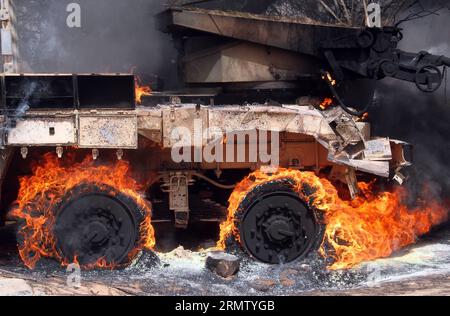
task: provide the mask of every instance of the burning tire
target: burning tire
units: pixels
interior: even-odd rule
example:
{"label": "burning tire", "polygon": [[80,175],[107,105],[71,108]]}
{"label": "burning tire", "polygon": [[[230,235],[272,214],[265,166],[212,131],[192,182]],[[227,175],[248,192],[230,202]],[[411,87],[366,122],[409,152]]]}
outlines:
{"label": "burning tire", "polygon": [[309,208],[305,202],[300,199],[298,193],[294,192],[292,182],[288,179],[282,179],[261,184],[248,193],[239,206],[236,218],[242,246],[251,256],[262,262],[274,264],[293,261],[305,256],[313,249],[319,246],[323,232],[323,227],[319,222],[314,211]]}
{"label": "burning tire", "polygon": [[109,187],[100,187],[93,185],[80,185],[69,192],[55,210],[55,226],[54,230],[57,250],[64,261],[71,262],[75,260],[82,266],[90,266],[88,265],[113,267],[128,263],[130,259],[130,255],[137,246],[141,238],[140,233],[140,226],[144,219],[144,215],[135,202],[129,197]]}
{"label": "burning tire", "polygon": [[129,171],[129,163],[121,160],[109,165],[95,164],[90,155],[79,162],[67,162],[60,159],[55,155],[49,153],[44,155],[41,161],[33,166],[32,174],[20,178],[20,186],[16,203],[10,214],[20,223],[18,234],[18,248],[21,259],[28,268],[33,269],[42,258],[52,258],[58,260],[63,266],[77,261],[85,269],[122,267],[131,261],[143,249],[153,250],[155,242],[154,230],[151,221],[151,205],[142,195],[144,187],[134,180]]}
{"label": "burning tire", "polygon": [[[71,190],[61,198],[61,202],[54,205],[51,210],[51,219],[47,218],[46,224],[38,231],[28,227],[25,220],[21,220],[17,238],[19,250],[27,266],[33,268],[35,264],[45,252],[47,256],[56,258],[64,264],[76,262],[86,269],[95,268],[118,268],[127,265],[143,247],[145,242],[142,229],[148,214],[130,197],[107,185],[81,184]],[[37,237],[38,243],[29,236],[41,236],[43,231],[51,231],[48,238]],[[30,251],[30,244],[37,245],[38,252]]]}

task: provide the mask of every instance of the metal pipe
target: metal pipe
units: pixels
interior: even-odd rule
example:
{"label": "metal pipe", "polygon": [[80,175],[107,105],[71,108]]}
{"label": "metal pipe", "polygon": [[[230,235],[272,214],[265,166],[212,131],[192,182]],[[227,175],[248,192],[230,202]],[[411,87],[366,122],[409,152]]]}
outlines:
{"label": "metal pipe", "polygon": [[230,189],[234,189],[236,185],[224,185],[213,180],[207,177],[202,174],[195,172],[191,172],[192,175],[204,180],[215,186],[219,188],[228,190]]}

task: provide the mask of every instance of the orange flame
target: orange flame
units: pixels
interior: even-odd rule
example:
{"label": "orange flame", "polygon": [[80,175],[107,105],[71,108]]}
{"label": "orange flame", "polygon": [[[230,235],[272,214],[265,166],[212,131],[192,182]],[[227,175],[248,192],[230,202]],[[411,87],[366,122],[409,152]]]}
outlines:
{"label": "orange flame", "polygon": [[320,108],[323,110],[325,110],[332,105],[333,101],[331,98],[325,98],[320,105]]}
{"label": "orange flame", "polygon": [[329,72],[325,72],[327,73],[321,77],[323,78],[321,79],[326,80],[333,86],[335,86],[337,82],[336,81],[336,80],[332,78],[332,76]]}
{"label": "orange flame", "polygon": [[[144,213],[145,219],[140,227],[141,237],[135,248],[128,256],[130,262],[143,248],[152,249],[155,244],[154,230],[151,224],[151,211],[149,203],[138,193],[142,188],[135,180],[128,175],[129,169],[128,162],[121,160],[110,166],[103,165],[97,166],[89,155],[81,163],[65,164],[50,152],[43,157],[43,162],[32,167],[32,175],[19,178],[20,186],[16,203],[17,207],[12,211],[12,215],[24,221],[24,225],[21,229],[20,234],[25,240],[19,248],[19,254],[26,266],[33,269],[39,260],[44,257],[57,259],[64,265],[71,263],[66,261],[56,249],[56,241],[53,231],[55,220],[52,208],[59,203],[67,192],[81,184],[93,184],[103,189],[113,189],[127,195],[135,201]],[[95,263],[82,267],[87,269],[98,268],[113,268],[119,265],[109,264],[102,258]]]}
{"label": "orange flame", "polygon": [[363,116],[356,119],[357,122],[367,122],[369,119],[369,113],[367,112],[363,114]]}
{"label": "orange flame", "polygon": [[[389,256],[395,251],[410,244],[414,243],[417,237],[426,233],[434,226],[444,222],[448,217],[448,210],[437,202],[418,201],[419,208],[410,209],[402,203],[407,194],[406,190],[398,187],[391,192],[383,192],[375,193],[374,184],[363,183],[359,184],[364,196],[359,197],[352,201],[341,199],[335,186],[328,180],[320,178],[313,173],[294,170],[280,169],[276,173],[269,175],[259,171],[254,172],[237,185],[229,200],[228,216],[226,221],[221,224],[220,237],[217,247],[224,249],[226,239],[232,235],[239,242],[239,233],[236,226],[235,216],[239,206],[247,194],[257,186],[268,182],[287,178],[292,180],[295,184],[293,188],[303,200],[309,203],[310,208],[322,212],[326,229],[320,252],[326,258],[331,258],[333,262],[328,268],[333,269],[340,269],[349,268],[361,262]],[[305,194],[312,190],[303,190],[307,187],[313,189],[310,195]]]}
{"label": "orange flame", "polygon": [[152,89],[148,86],[142,86],[140,85],[140,81],[136,76],[135,85],[136,103],[138,104],[142,104],[142,97],[147,97],[152,95]]}

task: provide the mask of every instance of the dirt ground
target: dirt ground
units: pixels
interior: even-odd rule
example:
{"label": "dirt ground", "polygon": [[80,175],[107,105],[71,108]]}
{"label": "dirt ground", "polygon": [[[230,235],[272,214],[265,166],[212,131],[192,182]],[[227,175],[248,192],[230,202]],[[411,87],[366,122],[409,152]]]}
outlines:
{"label": "dirt ground", "polygon": [[242,257],[241,269],[237,276],[225,280],[204,268],[207,251],[192,251],[179,247],[167,253],[144,253],[132,266],[120,271],[81,271],[79,283],[73,283],[73,271],[67,271],[51,260],[44,261],[32,272],[21,264],[15,245],[13,228],[4,228],[0,230],[0,238],[3,243],[0,253],[0,295],[222,295],[262,295],[418,295],[450,295],[450,225],[446,225],[420,240],[414,245],[400,251],[391,257],[361,264],[353,269],[342,271],[328,271],[323,262],[316,254],[300,262],[274,266],[254,262],[241,253],[237,254]]}

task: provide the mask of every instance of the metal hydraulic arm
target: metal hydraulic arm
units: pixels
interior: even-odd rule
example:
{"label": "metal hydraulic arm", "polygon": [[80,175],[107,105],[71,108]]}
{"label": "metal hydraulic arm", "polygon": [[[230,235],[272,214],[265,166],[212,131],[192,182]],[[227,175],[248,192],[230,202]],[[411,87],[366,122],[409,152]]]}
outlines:
{"label": "metal hydraulic arm", "polygon": [[415,83],[419,90],[429,93],[438,90],[442,83],[445,73],[445,67],[450,66],[450,58],[443,56],[433,55],[427,52],[411,53],[403,51],[397,48],[399,42],[403,37],[400,29],[393,27],[367,28],[358,34],[324,42],[320,46],[333,74],[332,76],[327,71],[322,71],[322,77],[326,80],[333,95],[337,102],[347,113],[357,116],[361,116],[369,109],[370,103],[363,110],[354,110],[347,106],[339,95],[335,86],[335,82],[351,78],[367,78],[377,80],[389,77]]}
{"label": "metal hydraulic arm", "polygon": [[397,48],[399,42],[403,36],[399,28],[391,27],[383,28],[367,28],[355,36],[347,37],[325,42],[321,46],[324,55],[330,66],[335,78],[339,80],[345,79],[346,76],[357,76],[373,79],[382,79],[386,77],[390,77],[405,81],[416,83],[417,88],[424,92],[434,92],[441,86],[444,75],[444,71],[442,67],[450,66],[450,58],[443,56],[433,55],[427,52],[412,53],[403,51]]}

